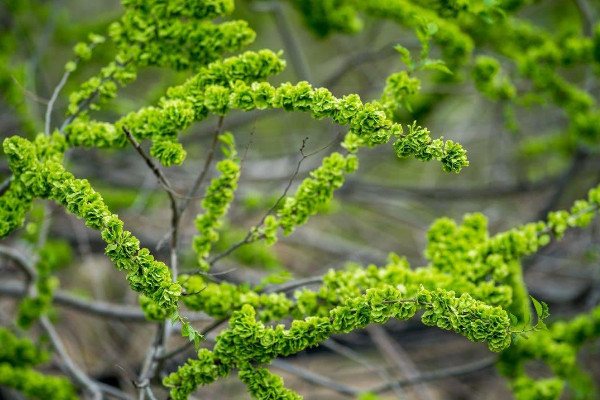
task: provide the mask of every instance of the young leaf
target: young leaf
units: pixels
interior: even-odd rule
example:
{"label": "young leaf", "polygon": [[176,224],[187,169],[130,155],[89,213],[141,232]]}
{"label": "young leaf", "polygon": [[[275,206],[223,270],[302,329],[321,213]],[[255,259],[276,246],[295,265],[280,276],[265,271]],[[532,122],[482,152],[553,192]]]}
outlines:
{"label": "young leaf", "polygon": [[399,52],[402,62],[409,68],[409,72],[412,68],[412,60],[410,52],[408,49],[400,45],[398,45],[394,46],[395,50]]}
{"label": "young leaf", "polygon": [[531,301],[532,300],[537,316],[538,321],[542,320],[541,319],[542,313],[543,308],[539,301],[537,301],[534,297],[530,296]]}
{"label": "young leaf", "polygon": [[445,64],[442,60],[437,60],[426,58],[420,62],[420,70],[436,70],[452,75],[453,73]]}

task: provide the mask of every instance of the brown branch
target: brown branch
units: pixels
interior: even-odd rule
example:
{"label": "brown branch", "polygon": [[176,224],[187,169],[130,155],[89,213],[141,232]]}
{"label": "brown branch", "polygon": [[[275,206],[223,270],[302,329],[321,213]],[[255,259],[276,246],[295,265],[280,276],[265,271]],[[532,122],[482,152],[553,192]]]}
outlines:
{"label": "brown branch", "polygon": [[129,141],[138,153],[144,160],[147,165],[151,170],[158,180],[161,185],[168,193],[170,197],[173,196],[171,185],[162,171],[152,158],[146,154],[137,141],[128,129],[124,126],[121,127],[126,136]]}
{"label": "brown branch", "polygon": [[[407,379],[418,377],[420,373],[408,355],[397,342],[392,339],[383,326],[374,324],[368,326],[366,329],[382,356],[397,367]],[[415,398],[420,398],[430,400],[435,399],[429,388],[421,382],[416,385],[416,394]],[[391,388],[395,388],[400,387],[397,382],[391,382]]]}
{"label": "brown branch", "polygon": [[308,382],[325,387],[344,395],[351,396],[356,396],[361,393],[366,391],[354,387],[343,384],[337,381],[335,381],[320,374],[317,374],[303,368],[295,366],[291,363],[283,360],[276,359],[271,362],[272,366],[290,373]]}
{"label": "brown branch", "polygon": [[197,191],[203,183],[206,177],[213,159],[218,141],[219,136],[222,130],[224,118],[222,115],[219,119],[217,127],[214,133],[209,153],[206,160],[201,173],[197,177],[192,186],[189,190],[179,209],[180,218],[188,206],[191,199],[195,196]]}
{"label": "brown branch", "polygon": [[48,335],[54,349],[60,358],[66,371],[78,385],[86,389],[89,393],[93,395],[94,400],[102,400],[102,395],[100,389],[97,384],[88,377],[86,373],[77,367],[68,354],[57,332],[47,316],[41,316],[40,321],[42,326]]}
{"label": "brown branch", "polygon": [[[492,367],[496,363],[497,359],[496,357],[490,357],[470,363],[438,370],[430,372],[426,372],[413,378],[403,379],[396,382],[398,384],[402,386],[414,385],[414,384],[453,377],[467,375]],[[385,383],[367,390],[370,392],[377,393],[384,392],[390,388],[389,384]]]}
{"label": "brown branch", "polygon": [[[162,355],[157,357],[156,359],[162,361],[173,357],[177,355],[186,351],[194,346],[194,342],[188,342],[183,345],[173,350]],[[200,334],[204,336],[211,332],[222,324],[227,321],[229,317],[224,317],[226,318],[216,319],[209,325],[205,328],[200,331]]]}
{"label": "brown branch", "polygon": [[[97,317],[116,320],[131,323],[155,323],[151,321],[148,321],[144,313],[136,306],[129,306],[110,303],[94,300],[86,300],[62,290],[58,290],[54,292],[52,301],[54,305],[61,306],[77,312],[81,312],[93,317]],[[0,297],[3,296],[15,298],[24,298],[27,294],[27,288],[23,286],[19,287],[20,282],[16,281],[0,282]],[[201,313],[191,313],[181,315],[192,322],[197,321],[206,321],[209,317]]]}
{"label": "brown branch", "polygon": [[302,145],[299,150],[301,154],[301,157],[283,192],[274,204],[270,207],[257,224],[250,229],[244,238],[236,243],[226,250],[210,259],[208,262],[211,267],[219,260],[229,255],[239,248],[243,246],[264,238],[264,234],[257,234],[257,230],[263,225],[266,219],[279,205],[286,196],[300,170],[302,162],[307,158],[323,150],[324,148],[309,154],[305,154],[304,151],[307,142],[309,138],[305,137],[302,142]]}

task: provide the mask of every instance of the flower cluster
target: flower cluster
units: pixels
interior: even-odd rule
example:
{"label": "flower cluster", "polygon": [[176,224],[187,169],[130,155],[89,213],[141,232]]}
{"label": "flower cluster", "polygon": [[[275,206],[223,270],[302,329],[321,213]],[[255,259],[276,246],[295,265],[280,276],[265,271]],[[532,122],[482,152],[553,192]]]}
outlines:
{"label": "flower cluster", "polygon": [[[164,379],[164,385],[172,387],[171,396],[176,400],[184,399],[200,385],[210,383],[219,377],[227,374],[235,367],[268,363],[278,356],[288,356],[317,345],[333,334],[345,333],[362,328],[371,323],[383,323],[392,318],[403,320],[409,319],[421,308],[426,310],[422,317],[424,323],[437,325],[445,329],[451,329],[475,341],[487,340],[491,351],[501,351],[510,344],[510,321],[507,313],[499,307],[492,307],[473,299],[467,293],[456,299],[454,293],[439,289],[432,291],[420,289],[414,299],[404,299],[402,291],[391,286],[386,286],[380,289],[368,289],[364,295],[348,299],[341,305],[333,308],[326,317],[308,317],[303,320],[294,320],[288,330],[282,325],[268,327],[256,320],[256,311],[251,305],[245,304],[231,315],[229,329],[220,333],[213,351],[200,350],[198,360],[190,360],[176,372]],[[281,392],[280,382],[276,381],[274,388]],[[192,374],[197,370],[201,370],[203,375]],[[250,386],[250,392],[256,391],[256,386]]]}
{"label": "flower cluster", "polygon": [[[574,391],[579,398],[592,398],[597,397],[597,390],[589,376],[582,371],[577,363],[577,353],[585,343],[600,336],[600,306],[582,314],[569,321],[560,321],[551,325],[548,330],[535,332],[528,340],[519,340],[509,349],[502,354],[498,366],[501,373],[508,378],[517,398],[541,398],[539,397],[526,397],[530,392],[545,393],[544,399],[560,399],[565,383]],[[534,380],[528,376],[525,370],[525,364],[531,360],[540,360],[549,367],[555,376],[548,379]]]}
{"label": "flower cluster", "polygon": [[4,151],[8,158],[10,167],[14,174],[13,182],[32,198],[36,197],[51,199],[65,207],[71,213],[84,220],[87,227],[101,231],[103,240],[107,243],[105,252],[119,270],[128,270],[127,279],[134,290],[145,294],[163,308],[172,312],[177,308],[177,301],[181,291],[179,284],[172,282],[169,269],[164,263],[154,260],[148,249],[140,248],[139,240],[123,229],[123,224],[117,215],[110,213],[100,194],[92,189],[88,181],[75,178],[72,174],[66,171],[60,163],[66,144],[63,136],[56,134],[50,137],[39,135],[34,142],[15,136],[4,141]]}
{"label": "flower cluster", "polygon": [[249,363],[241,367],[238,375],[241,381],[245,383],[248,387],[248,391],[254,399],[270,399],[293,400],[302,400],[301,396],[283,386],[283,379],[276,375],[271,374],[266,368],[254,368]]}
{"label": "flower cluster", "polygon": [[217,242],[219,238],[219,234],[217,230],[222,225],[222,219],[226,214],[230,204],[233,200],[234,194],[240,174],[240,168],[239,164],[235,159],[235,153],[231,153],[230,158],[218,162],[216,168],[222,174],[218,177],[213,179],[207,188],[202,202],[202,206],[205,212],[196,217],[195,224],[199,234],[194,238],[193,247],[198,256],[198,261],[201,268],[208,269],[209,265],[206,259],[210,252],[213,243]]}

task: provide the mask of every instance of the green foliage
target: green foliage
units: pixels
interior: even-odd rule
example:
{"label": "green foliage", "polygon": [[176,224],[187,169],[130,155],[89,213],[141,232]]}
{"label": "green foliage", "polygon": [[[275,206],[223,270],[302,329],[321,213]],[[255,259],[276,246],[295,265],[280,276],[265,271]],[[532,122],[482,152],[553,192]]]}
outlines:
{"label": "green foliage", "polygon": [[5,363],[0,363],[0,385],[8,387],[20,392],[25,396],[33,400],[44,400],[50,398],[58,400],[74,400],[78,399],[74,388],[66,378],[45,375],[31,369],[18,367]]}
{"label": "green foliage", "polygon": [[[122,149],[129,144],[124,129],[139,141],[151,140],[150,157],[166,167],[181,165],[188,155],[178,136],[212,115],[223,117],[234,111],[275,110],[306,113],[315,120],[327,119],[349,129],[341,144],[343,150],[330,152],[292,194],[281,197],[241,242],[238,258],[252,263],[280,265],[265,247],[276,243],[280,229],[287,236],[327,206],[348,176],[358,170],[358,150],[391,142],[397,157],[440,162],[444,171],[457,173],[470,164],[460,143],[432,137],[430,131],[416,122],[405,126],[398,122],[400,106],[409,111],[421,88],[420,73],[433,70],[437,81],[459,81],[471,76],[479,93],[509,105],[551,104],[563,110],[568,122],[567,133],[524,141],[531,153],[546,154],[554,148],[568,155],[583,145],[593,149],[600,135],[600,117],[595,98],[562,74],[567,68],[596,67],[600,59],[600,27],[588,38],[572,32],[548,32],[510,14],[526,2],[517,0],[497,1],[444,0],[289,0],[309,28],[322,37],[335,33],[357,33],[363,25],[360,15],[390,21],[414,31],[422,46],[418,59],[400,44],[396,48],[406,68],[389,76],[379,99],[365,102],[356,93],[337,97],[327,88],[315,88],[308,82],[272,84],[266,81],[285,69],[282,53],[264,49],[223,57],[227,53],[236,53],[254,40],[255,34],[246,21],[223,21],[234,9],[234,0],[122,0],[124,14],[102,35],[93,33],[73,47],[73,57],[65,66],[65,78],[98,56],[96,50],[113,51],[107,64],[70,93],[65,122],[50,135],[6,138],[3,147],[12,175],[0,199],[0,237],[6,237],[22,227],[29,212],[31,221],[22,237],[35,244],[44,215],[32,207],[35,199],[52,200],[102,234],[106,254],[139,295],[140,306],[150,321],[179,323],[184,337],[193,342],[199,354],[163,380],[174,400],[185,399],[197,389],[237,370],[252,397],[259,399],[298,399],[302,397],[283,386],[283,380],[265,368],[275,357],[292,355],[318,345],[332,335],[350,332],[391,319],[406,320],[421,312],[422,323],[455,332],[475,342],[485,342],[491,351],[501,352],[499,365],[517,399],[558,399],[566,385],[581,399],[596,398],[595,386],[577,364],[577,353],[584,343],[600,335],[600,309],[547,327],[548,305],[527,296],[520,260],[564,235],[568,228],[588,226],[600,208],[600,187],[590,190],[587,200],[579,200],[568,210],[551,212],[546,221],[534,222],[491,236],[483,214],[467,214],[460,225],[445,217],[434,222],[427,234],[426,265],[411,269],[406,260],[393,253],[384,267],[349,265],[344,269],[327,271],[318,290],[299,289],[292,295],[267,290],[289,277],[282,273],[267,277],[257,286],[209,281],[210,264],[228,251],[219,246],[230,241],[225,219],[235,197],[241,170],[233,133],[220,134],[223,158],[216,163],[217,174],[207,186],[195,224],[199,234],[192,240],[201,274],[179,275],[145,249],[106,204],[111,204],[87,181],[67,172],[63,159],[66,151],[74,147]],[[47,360],[47,355],[30,342],[0,329],[0,384],[16,389],[29,398],[75,399],[75,389],[64,379],[42,375],[30,368]],[[149,105],[108,122],[93,119],[90,113],[115,98],[120,88],[134,81],[146,66],[185,72],[189,79],[168,89],[155,105]],[[20,303],[17,323],[26,329],[51,309],[53,292],[59,281],[51,274],[70,260],[70,251],[60,242],[50,241],[37,252],[35,290]],[[23,93],[10,86],[10,79],[25,80],[27,71],[10,57],[17,47],[0,34],[0,93],[23,120],[22,132],[31,134],[35,125]],[[213,349],[198,349],[203,336],[180,314],[180,304],[218,319],[229,319],[229,328],[219,333]],[[554,376],[536,381],[526,374],[524,363],[536,359],[548,365]],[[5,6],[25,25],[27,2],[10,1]],[[473,57],[475,48],[490,54]],[[510,122],[516,130],[518,122],[514,112]],[[291,319],[289,326],[272,324]],[[440,58],[431,58],[434,45]]]}
{"label": "green foliage", "polygon": [[2,347],[0,347],[0,363],[8,363],[15,367],[26,367],[33,366],[44,363],[49,359],[48,354],[44,352],[27,339],[23,338],[19,338],[6,329],[0,329],[0,343],[2,343]]}
{"label": "green foliage", "polygon": [[21,393],[28,398],[39,400],[51,399],[64,400],[74,400],[78,398],[73,387],[67,379],[62,377],[47,376],[36,371],[31,368],[49,360],[48,354],[40,349],[27,339],[17,337],[5,329],[0,329],[0,385],[11,388]]}
{"label": "green foliage", "polygon": [[200,235],[195,237],[193,245],[194,249],[198,255],[198,263],[202,269],[207,270],[210,266],[206,259],[211,250],[212,244],[219,240],[219,235],[217,230],[222,224],[222,219],[226,214],[230,204],[233,200],[234,194],[240,174],[239,160],[237,158],[233,136],[229,133],[220,137],[227,147],[223,148],[228,158],[217,163],[216,168],[221,174],[218,178],[214,178],[206,190],[202,203],[205,213],[198,215],[195,221],[196,227]]}
{"label": "green foliage", "polygon": [[[288,330],[282,325],[267,327],[261,322],[256,322],[256,309],[249,304],[244,304],[241,309],[232,313],[230,320],[230,329],[220,332],[212,355],[202,349],[199,353],[200,360],[190,360],[176,372],[164,379],[165,386],[173,387],[170,395],[176,400],[185,399],[197,388],[198,384],[208,384],[235,367],[242,368],[249,363],[256,365],[267,363],[278,356],[288,356],[317,345],[333,334],[345,333],[362,328],[371,323],[383,323],[392,318],[403,320],[411,318],[420,309],[426,310],[421,318],[423,323],[454,331],[465,336],[474,341],[488,341],[488,345],[492,351],[501,351],[510,345],[510,321],[507,313],[501,307],[491,307],[464,294],[459,298],[455,297],[454,292],[441,289],[431,291],[421,288],[413,299],[405,299],[401,290],[389,285],[379,289],[368,289],[364,295],[348,299],[340,305],[330,310],[327,316],[320,317],[310,316],[303,320],[295,319]],[[191,372],[200,368],[206,369],[206,364],[211,361],[220,367],[211,369],[211,373],[191,382],[185,379]],[[280,381],[277,380],[273,389],[279,391]],[[261,372],[258,379],[267,379]],[[257,389],[250,385],[251,394]]]}

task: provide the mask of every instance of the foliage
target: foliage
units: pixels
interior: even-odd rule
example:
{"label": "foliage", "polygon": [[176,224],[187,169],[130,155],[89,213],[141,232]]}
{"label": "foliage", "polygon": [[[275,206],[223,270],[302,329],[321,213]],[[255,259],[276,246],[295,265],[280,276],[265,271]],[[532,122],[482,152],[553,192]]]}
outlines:
{"label": "foliage", "polygon": [[[379,99],[364,102],[357,93],[336,97],[329,88],[315,88],[308,82],[271,84],[268,80],[285,70],[284,54],[265,49],[233,55],[251,43],[256,35],[245,20],[224,21],[234,10],[234,0],[122,0],[124,13],[100,35],[93,33],[73,47],[74,58],[65,64],[65,80],[110,44],[112,57],[99,71],[71,92],[64,122],[53,131],[27,136],[35,129],[18,91],[10,90],[3,96],[23,120],[23,134],[4,139],[3,148],[11,173],[0,198],[0,238],[15,234],[35,211],[36,199],[51,200],[101,234],[107,256],[139,295],[140,307],[162,330],[170,321],[181,326],[182,335],[195,344],[198,354],[162,380],[174,400],[186,399],[199,387],[231,374],[234,368],[254,399],[298,399],[302,397],[284,386],[282,379],[265,369],[272,360],[317,346],[332,335],[360,330],[370,324],[413,318],[419,311],[422,323],[457,333],[500,354],[498,366],[518,399],[558,399],[566,383],[583,399],[595,396],[594,384],[577,365],[576,354],[584,343],[600,335],[600,307],[567,322],[556,322],[546,328],[547,305],[530,297],[523,281],[521,260],[564,235],[567,229],[588,226],[600,208],[600,187],[591,189],[587,199],[576,201],[571,209],[549,213],[547,219],[491,235],[483,214],[467,214],[460,225],[448,218],[437,219],[427,233],[426,265],[412,269],[405,259],[392,253],[386,266],[352,264],[341,270],[329,270],[318,289],[299,288],[292,296],[267,290],[270,279],[258,286],[215,281],[209,272],[212,265],[241,246],[275,245],[281,231],[287,237],[325,207],[359,165],[358,150],[390,143],[396,157],[440,162],[444,171],[458,173],[469,164],[464,147],[455,141],[431,137],[431,132],[417,121],[401,122],[400,108],[412,111],[411,103],[421,90],[421,75],[428,70],[436,81],[455,82],[472,78],[476,89],[484,96],[511,106],[530,106],[531,99],[556,106],[564,112],[570,124],[559,140],[529,139],[529,146],[541,147],[539,153],[593,151],[600,134],[599,115],[594,97],[560,73],[567,68],[596,66],[600,59],[600,28],[584,37],[572,32],[556,35],[512,14],[524,1],[289,0],[309,28],[322,38],[333,33],[357,33],[363,25],[361,15],[389,21],[414,30],[422,49],[417,58],[403,45],[395,47],[406,69],[389,75]],[[216,253],[237,190],[243,163],[231,132],[214,134],[224,144],[214,177],[206,187],[195,223],[197,233],[192,244],[198,262],[195,273],[177,275],[177,235],[182,201],[193,200],[193,192],[186,197],[174,192],[161,174],[161,168],[181,165],[188,157],[181,140],[188,128],[213,116],[226,117],[233,111],[276,110],[305,113],[314,120],[326,119],[349,130],[338,145],[289,195],[290,186],[240,242]],[[171,263],[156,260],[88,181],[68,172],[67,153],[72,147],[122,149],[131,144],[135,147],[163,185],[172,202]],[[74,388],[66,379],[43,375],[31,368],[48,360],[34,344],[0,329],[0,382],[32,398],[76,399]],[[121,88],[132,83],[140,72],[152,66],[184,73],[187,80],[169,87],[157,102],[109,122],[93,118],[91,112],[107,106]],[[38,249],[28,295],[21,303],[16,323],[25,330],[50,312],[57,281],[52,272],[70,258],[61,256],[60,245],[49,241]],[[183,306],[229,322],[229,327],[218,334],[213,349],[198,348],[203,337],[181,313]],[[9,87],[8,78],[20,69],[7,61],[13,49],[9,40],[0,40],[0,88]],[[538,359],[549,366],[555,376],[537,381],[526,374],[524,363]],[[24,12],[19,2],[8,2],[7,8],[20,19]],[[493,49],[493,55],[474,55],[476,49]],[[150,141],[149,155],[138,145]],[[439,51],[439,59],[431,56],[432,45]],[[522,94],[518,88],[523,81],[529,84]],[[304,144],[300,150],[303,161],[307,156]],[[536,324],[531,323],[532,310],[537,314]]]}

